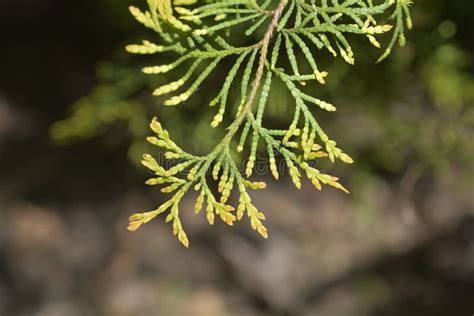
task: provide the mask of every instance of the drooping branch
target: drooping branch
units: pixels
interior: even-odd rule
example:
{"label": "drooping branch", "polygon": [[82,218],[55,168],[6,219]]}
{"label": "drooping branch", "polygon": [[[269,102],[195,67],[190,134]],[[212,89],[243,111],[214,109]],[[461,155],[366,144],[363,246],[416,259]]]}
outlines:
{"label": "drooping branch", "polygon": [[[166,159],[175,162],[167,170],[150,155],[144,155],[143,164],[156,175],[146,182],[150,185],[167,185],[160,190],[164,193],[173,193],[172,197],[153,211],[131,215],[128,229],[133,231],[162,213],[169,211],[165,221],[172,222],[173,232],[186,247],[190,244],[179,217],[179,204],[184,195],[192,188],[199,193],[194,208],[197,214],[204,208],[208,222],[213,225],[216,216],[229,225],[247,216],[253,229],[265,238],[269,235],[263,223],[265,216],[254,205],[248,191],[266,188],[266,183],[247,180],[252,174],[260,141],[266,143],[269,167],[273,176],[278,180],[280,171],[276,164],[274,152],[280,153],[288,169],[290,177],[297,188],[302,187],[302,174],[320,191],[323,184],[348,192],[340,183],[338,178],[322,172],[311,164],[311,160],[328,158],[332,162],[353,163],[352,159],[325,132],[313,114],[312,103],[320,110],[335,112],[337,107],[302,91],[301,87],[308,83],[325,84],[328,73],[320,69],[317,53],[323,49],[353,65],[355,57],[349,36],[362,36],[377,48],[381,46],[376,37],[393,30],[392,39],[382,57],[386,57],[397,39],[404,44],[404,23],[410,28],[409,0],[384,0],[381,4],[373,5],[372,1],[356,0],[340,4],[336,1],[323,1],[317,6],[301,0],[280,0],[274,9],[268,10],[272,0],[225,0],[201,4],[197,1],[175,1],[173,6],[171,0],[148,0],[150,11],[143,12],[136,8],[130,10],[140,23],[154,30],[169,47],[145,41],[140,45],[127,45],[128,52],[139,54],[175,53],[180,56],[170,64],[143,68],[145,73],[153,75],[175,71],[185,63],[193,61],[181,78],[157,88],[153,94],[157,96],[174,93],[189,84],[188,88],[164,101],[164,105],[175,106],[188,100],[223,59],[233,56],[235,60],[219,92],[209,105],[219,104],[219,109],[211,124],[214,129],[223,121],[231,86],[240,84],[241,100],[238,110],[224,136],[208,155],[198,156],[188,153],[172,141],[169,134],[155,117],[150,126],[156,136],[148,137],[148,141],[164,150]],[[279,80],[294,100],[294,112],[288,129],[272,130],[263,127],[263,117],[274,79]],[[251,24],[243,34],[250,36],[261,28],[262,37],[253,45],[236,47],[227,41],[236,35],[233,31],[245,24]],[[240,131],[237,152],[241,152],[246,144],[250,152],[245,172],[246,177],[242,175],[231,154],[231,142]],[[394,13],[389,18],[395,25],[376,22],[392,8]],[[209,172],[218,184],[218,198],[209,187]],[[238,192],[238,204],[236,208],[227,203],[232,191]],[[311,67],[312,73],[303,73],[302,61]],[[235,80],[243,63],[245,65],[241,80]],[[198,73],[198,66],[206,63],[205,68]],[[258,65],[252,75],[256,59]],[[252,110],[257,104],[255,116]]]}

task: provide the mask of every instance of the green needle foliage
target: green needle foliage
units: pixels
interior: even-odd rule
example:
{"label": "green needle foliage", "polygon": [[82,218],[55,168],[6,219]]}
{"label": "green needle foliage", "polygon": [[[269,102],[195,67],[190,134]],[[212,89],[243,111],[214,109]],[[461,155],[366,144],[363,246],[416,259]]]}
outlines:
{"label": "green needle foliage", "polygon": [[[148,11],[142,11],[134,6],[129,9],[139,22],[159,35],[159,43],[144,41],[140,44],[127,46],[127,51],[136,54],[173,54],[177,57],[172,63],[143,68],[145,74],[158,75],[174,71],[182,74],[179,79],[156,88],[154,96],[168,96],[163,105],[176,106],[189,100],[210,75],[224,63],[232,63],[219,91],[209,105],[216,108],[216,113],[210,125],[215,129],[223,122],[224,116],[232,117],[232,122],[225,130],[225,134],[208,155],[197,156],[187,152],[178,146],[155,117],[150,126],[155,135],[147,138],[148,142],[163,149],[167,160],[173,164],[169,168],[149,155],[144,155],[142,163],[157,176],[147,181],[148,185],[165,185],[161,191],[173,196],[155,210],[131,215],[128,229],[134,231],[160,214],[167,212],[166,222],[172,222],[174,235],[188,248],[189,242],[179,217],[179,205],[184,195],[193,190],[198,194],[195,204],[195,212],[199,213],[204,209],[211,226],[217,217],[229,225],[247,216],[253,229],[267,239],[268,233],[263,223],[265,217],[252,202],[249,190],[265,189],[266,183],[246,180],[252,176],[257,158],[257,149],[262,146],[267,149],[269,169],[276,180],[280,176],[275,157],[275,151],[280,154],[296,187],[301,188],[301,177],[307,177],[319,191],[323,184],[348,192],[334,176],[323,173],[314,167],[313,160],[328,157],[332,163],[338,160],[349,164],[354,161],[324,131],[313,114],[317,109],[331,112],[336,110],[335,106],[312,95],[317,85],[324,85],[328,73],[320,67],[316,54],[324,49],[335,57],[339,56],[349,64],[354,64],[355,58],[350,42],[352,37],[361,36],[374,46],[381,47],[376,37],[392,31],[392,38],[379,60],[385,58],[397,42],[404,44],[404,27],[410,28],[409,0],[280,0],[276,1],[236,0],[206,1],[190,0],[148,0]],[[273,89],[286,88],[294,99],[294,114],[287,129],[276,130],[265,127],[263,121],[269,95]],[[240,45],[232,42],[234,31],[245,25],[245,35],[259,34],[259,40],[249,45]],[[243,175],[233,155],[234,151],[242,152],[246,147],[250,152]],[[227,202],[232,192],[238,192],[238,202],[236,208]],[[211,178],[217,182],[217,194],[213,188]],[[233,95],[235,90],[240,90],[240,96]]]}

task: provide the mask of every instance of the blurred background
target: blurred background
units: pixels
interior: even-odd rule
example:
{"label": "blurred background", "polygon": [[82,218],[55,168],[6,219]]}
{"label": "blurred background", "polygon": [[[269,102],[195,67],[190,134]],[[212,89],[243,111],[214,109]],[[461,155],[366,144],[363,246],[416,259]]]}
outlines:
{"label": "blurred background", "polygon": [[[286,177],[277,183],[269,179],[269,189],[255,193],[255,202],[266,214],[270,237],[266,242],[250,230],[245,220],[232,229],[220,223],[209,228],[203,216],[193,216],[191,195],[183,206],[183,221],[192,242],[188,251],[173,238],[170,227],[160,218],[133,234],[125,230],[130,213],[152,209],[166,198],[156,189],[143,185],[148,173],[137,164],[143,152],[154,152],[143,140],[148,133],[147,123],[156,113],[180,145],[191,151],[204,154],[215,142],[208,125],[214,113],[204,107],[224,74],[217,74],[190,103],[178,108],[163,108],[161,99],[150,97],[152,88],[172,78],[149,78],[139,72],[141,66],[151,61],[125,55],[123,45],[145,38],[155,38],[131,18],[126,7],[131,4],[143,7],[144,1],[120,0],[1,0],[0,101],[0,316],[109,316],[188,315],[225,316],[282,315],[355,316],[406,315],[457,316],[474,314],[474,165],[473,161],[474,95],[474,6],[470,0],[416,0],[413,6],[414,30],[407,33],[407,47],[397,48],[389,59],[380,64],[374,63],[380,52],[355,39],[356,65],[352,67],[321,54],[330,74],[327,85],[315,93],[339,107],[332,115],[317,114],[322,125],[357,162],[352,166],[322,165],[323,170],[339,175],[351,192],[349,196],[329,188],[317,193],[308,181],[297,191]],[[269,110],[268,124],[285,126],[291,106],[290,97],[276,94]]]}

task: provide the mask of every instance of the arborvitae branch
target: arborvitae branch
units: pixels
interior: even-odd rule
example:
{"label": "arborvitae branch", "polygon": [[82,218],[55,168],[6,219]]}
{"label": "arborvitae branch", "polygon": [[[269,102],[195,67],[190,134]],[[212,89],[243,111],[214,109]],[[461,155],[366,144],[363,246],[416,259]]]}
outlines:
{"label": "arborvitae branch", "polygon": [[[153,93],[159,96],[184,90],[164,101],[165,105],[174,106],[187,101],[223,59],[234,57],[235,61],[216,97],[211,101],[210,106],[219,105],[217,113],[211,123],[213,129],[222,122],[225,115],[235,115],[223,138],[210,153],[204,156],[197,156],[187,153],[171,140],[168,133],[155,118],[150,125],[156,135],[147,139],[150,143],[165,149],[165,159],[181,161],[167,170],[149,155],[144,155],[143,164],[157,176],[147,181],[149,185],[168,184],[160,191],[173,194],[172,198],[153,211],[130,216],[129,230],[135,230],[160,214],[170,210],[165,221],[172,222],[173,232],[186,247],[189,243],[179,218],[179,203],[191,187],[198,192],[194,212],[199,213],[205,204],[206,217],[211,225],[217,216],[230,225],[247,214],[253,229],[266,238],[268,233],[262,222],[266,218],[253,204],[248,190],[265,189],[266,183],[246,180],[233,160],[231,144],[237,143],[238,153],[249,143],[250,153],[245,172],[247,178],[252,175],[259,143],[265,141],[272,175],[278,180],[279,173],[273,151],[278,151],[283,157],[294,185],[300,189],[303,173],[318,190],[325,184],[347,192],[336,177],[322,173],[310,164],[312,160],[328,157],[333,163],[337,160],[352,164],[352,159],[337,146],[336,142],[330,139],[316,120],[307,104],[313,104],[323,110],[336,111],[334,106],[302,91],[307,82],[324,84],[328,73],[319,69],[315,50],[327,49],[334,56],[339,55],[351,65],[355,60],[348,36],[364,35],[374,47],[381,47],[375,37],[393,30],[393,37],[381,59],[387,56],[397,39],[403,44],[404,21],[411,27],[407,0],[384,0],[374,5],[372,0],[322,0],[318,1],[288,0],[271,1],[239,0],[205,1],[189,0],[148,0],[149,11],[143,12],[132,6],[131,11],[138,21],[159,34],[165,45],[157,45],[145,40],[142,44],[126,46],[129,52],[137,54],[175,53],[181,56],[169,64],[143,68],[146,74],[160,74],[175,70],[184,63],[192,62],[180,79],[157,88]],[[288,90],[295,101],[294,116],[287,130],[270,130],[261,125],[274,80],[279,80]],[[228,42],[235,27],[250,24],[244,33],[248,36],[262,28],[263,34],[260,40],[250,46],[236,47]],[[229,94],[231,87],[239,84],[242,89],[237,112],[233,114],[228,108],[232,99]],[[395,26],[377,23],[375,17],[381,17],[392,8],[393,13],[389,20],[395,21]],[[217,181],[220,198],[216,198],[208,183],[208,172]],[[237,191],[239,195],[236,214],[233,207],[227,204],[231,191]],[[313,72],[305,75],[304,62]],[[205,67],[196,75],[197,70],[203,63]],[[284,58],[290,66],[291,73],[287,68]]]}

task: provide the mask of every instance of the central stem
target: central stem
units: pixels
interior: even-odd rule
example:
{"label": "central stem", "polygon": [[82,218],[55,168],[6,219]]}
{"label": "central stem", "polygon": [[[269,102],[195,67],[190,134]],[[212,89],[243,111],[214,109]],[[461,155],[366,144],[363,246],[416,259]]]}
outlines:
{"label": "central stem", "polygon": [[278,26],[278,22],[283,11],[289,0],[281,0],[279,4],[275,10],[271,11],[272,19],[262,40],[255,45],[256,49],[260,49],[260,54],[258,66],[255,77],[251,85],[251,89],[249,97],[234,121],[229,127],[229,131],[224,138],[221,144],[224,146],[228,146],[233,137],[237,132],[240,126],[247,115],[251,111],[252,105],[262,80],[265,64],[267,58],[269,42],[273,35],[274,31]]}

